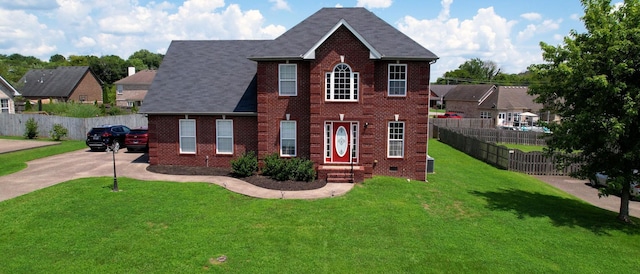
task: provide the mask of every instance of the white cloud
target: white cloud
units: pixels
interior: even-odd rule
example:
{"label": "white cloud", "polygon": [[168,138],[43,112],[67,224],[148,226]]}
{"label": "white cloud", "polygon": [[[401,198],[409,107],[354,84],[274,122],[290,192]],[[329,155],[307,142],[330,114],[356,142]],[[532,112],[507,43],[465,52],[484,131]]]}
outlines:
{"label": "white cloud", "polygon": [[97,43],[93,38],[84,36],[77,39],[76,38],[73,42],[74,46],[80,48],[89,48],[94,47]]}
{"label": "white cloud", "polygon": [[4,9],[15,10],[19,9],[40,10],[50,10],[54,9],[58,7],[58,3],[54,0],[0,0],[0,6]]}
{"label": "white cloud", "polygon": [[[72,55],[117,55],[125,59],[134,52],[141,49],[147,49],[153,52],[164,53],[171,40],[224,39],[272,39],[287,31],[283,25],[266,25],[263,15],[257,10],[242,10],[238,4],[225,5],[224,0],[189,0],[177,6],[167,2],[158,2],[152,1],[141,5],[138,1],[126,0],[93,1],[88,3],[84,0],[57,0],[58,8],[47,12],[27,10],[7,10],[5,6],[0,6],[0,51],[35,56],[46,61],[52,54]],[[286,4],[285,0],[274,2],[278,5]],[[29,5],[35,5],[36,0],[28,0]],[[19,23],[9,18],[22,18]],[[59,44],[62,48],[55,47]]]}
{"label": "white cloud", "polygon": [[[432,68],[432,75],[434,79],[441,76],[447,71],[455,69],[461,64],[467,60],[474,58],[493,61],[497,63],[504,73],[518,73],[526,70],[526,67],[533,63],[541,62],[540,48],[526,48],[516,45],[512,39],[513,28],[518,23],[513,20],[509,20],[495,13],[493,7],[479,9],[473,19],[461,20],[457,18],[450,18],[449,11],[451,0],[442,0],[442,9],[436,19],[419,19],[406,15],[397,24],[398,29],[438,55],[440,59]],[[537,31],[544,27],[538,26]],[[548,27],[544,22],[540,24]]]}
{"label": "white cloud", "polygon": [[379,8],[387,8],[391,6],[393,1],[391,0],[358,0],[356,6],[361,7],[365,7],[370,9]]}
{"label": "white cloud", "polygon": [[533,37],[537,34],[545,33],[548,32],[559,29],[560,23],[562,22],[562,18],[558,20],[545,20],[540,24],[530,24],[523,30],[519,32],[517,38],[521,41],[527,40]]}
{"label": "white cloud", "polygon": [[542,15],[538,13],[532,13],[534,12],[529,13],[524,13],[519,16],[530,21],[535,21],[540,20],[542,19]]}
{"label": "white cloud", "polygon": [[[45,56],[49,57],[49,54],[56,50],[56,44],[64,39],[64,33],[57,30],[49,29],[46,25],[41,23],[35,15],[19,10],[4,10],[0,9],[0,37],[0,48],[3,52],[10,53],[18,53],[31,56]],[[20,18],[20,21],[10,19],[12,18]]]}
{"label": "white cloud", "polygon": [[571,14],[570,17],[570,19],[578,21],[580,20],[580,15],[578,14]]}
{"label": "white cloud", "polygon": [[272,8],[276,10],[288,10],[290,11],[291,9],[286,0],[269,0],[269,2],[274,3],[273,7]]}

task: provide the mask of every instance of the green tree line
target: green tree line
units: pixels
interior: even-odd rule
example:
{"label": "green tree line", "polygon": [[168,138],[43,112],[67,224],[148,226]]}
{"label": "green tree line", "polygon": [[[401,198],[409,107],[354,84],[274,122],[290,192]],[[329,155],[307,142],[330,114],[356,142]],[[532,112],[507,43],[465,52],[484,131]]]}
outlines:
{"label": "green tree line", "polygon": [[24,56],[18,53],[9,55],[0,54],[0,75],[12,85],[16,87],[20,79],[31,69],[51,69],[63,66],[89,66],[96,75],[103,83],[103,90],[105,94],[105,102],[114,102],[115,98],[115,89],[113,83],[127,76],[128,71],[127,67],[135,67],[137,71],[148,69],[157,69],[161,63],[164,55],[150,52],[144,48],[135,52],[125,60],[118,56],[114,55],[107,55],[99,57],[91,55],[71,55],[67,57],[60,54],[52,55],[48,61],[44,61],[32,56]]}

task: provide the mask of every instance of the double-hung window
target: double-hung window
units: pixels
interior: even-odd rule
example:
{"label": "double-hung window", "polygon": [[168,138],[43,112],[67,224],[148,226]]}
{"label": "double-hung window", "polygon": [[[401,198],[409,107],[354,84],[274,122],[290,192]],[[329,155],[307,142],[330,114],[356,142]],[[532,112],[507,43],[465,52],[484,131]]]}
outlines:
{"label": "double-hung window", "polygon": [[193,119],[180,119],[179,122],[180,149],[180,153],[191,154],[195,154],[196,150],[196,121]]}
{"label": "double-hung window", "polygon": [[325,86],[326,94],[326,101],[358,101],[358,91],[359,73],[353,72],[350,66],[344,63],[340,63],[334,67],[333,71],[326,73],[326,88]]}
{"label": "double-hung window", "polygon": [[296,155],[296,121],[281,121],[280,126],[280,156],[295,157]]}
{"label": "double-hung window", "polygon": [[388,127],[388,158],[402,158],[404,155],[404,131],[405,133],[404,126],[404,122],[389,122]]}
{"label": "double-hung window", "polygon": [[224,120],[216,120],[216,154],[233,154],[233,120],[222,119]]}
{"label": "double-hung window", "polygon": [[297,96],[297,64],[279,64],[279,96]]}
{"label": "double-hung window", "polygon": [[407,82],[407,64],[389,64],[388,71],[388,96],[406,96]]}
{"label": "double-hung window", "polygon": [[9,100],[7,99],[0,99],[0,112],[3,113],[8,113],[9,111]]}

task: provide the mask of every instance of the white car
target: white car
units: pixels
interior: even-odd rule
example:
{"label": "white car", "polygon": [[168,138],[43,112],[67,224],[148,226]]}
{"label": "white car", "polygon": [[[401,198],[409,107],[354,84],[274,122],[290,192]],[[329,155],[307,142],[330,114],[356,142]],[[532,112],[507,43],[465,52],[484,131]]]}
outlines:
{"label": "white car", "polygon": [[[589,179],[590,184],[595,187],[602,186],[607,186],[607,182],[608,176],[602,173],[596,173],[595,178]],[[640,197],[640,184],[637,182],[632,182],[631,185],[630,192],[631,196],[636,197]]]}

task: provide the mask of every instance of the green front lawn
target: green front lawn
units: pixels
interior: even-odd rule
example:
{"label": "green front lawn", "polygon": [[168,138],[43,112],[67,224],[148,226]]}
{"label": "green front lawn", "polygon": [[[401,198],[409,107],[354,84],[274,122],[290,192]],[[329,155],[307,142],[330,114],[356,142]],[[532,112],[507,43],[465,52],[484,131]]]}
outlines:
{"label": "green front lawn", "polygon": [[[19,171],[27,167],[26,162],[37,159],[86,148],[86,145],[84,141],[72,140],[63,140],[60,144],[26,150],[19,151],[0,154],[0,176],[2,176]],[[24,140],[24,138],[18,137],[1,137],[5,139],[19,139]],[[36,140],[31,140],[34,142],[39,142]]]}
{"label": "green front lawn", "polygon": [[[60,184],[0,203],[0,255],[0,273],[186,273],[205,272],[256,273],[599,273],[635,273],[638,269],[637,259],[640,255],[640,228],[615,222],[616,213],[594,207],[529,176],[496,169],[436,141],[430,141],[429,153],[435,160],[435,173],[428,176],[428,183],[397,178],[377,177],[357,185],[345,196],[316,200],[270,200],[250,198],[230,192],[219,186],[201,183],[146,182],[125,178],[119,178],[120,193],[111,192],[112,178],[108,177],[76,180]],[[220,256],[226,256],[226,262],[217,262]]]}

